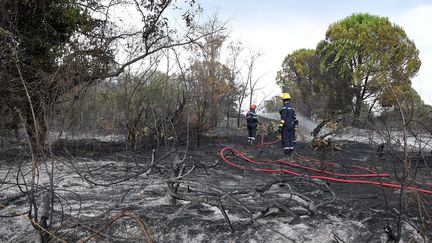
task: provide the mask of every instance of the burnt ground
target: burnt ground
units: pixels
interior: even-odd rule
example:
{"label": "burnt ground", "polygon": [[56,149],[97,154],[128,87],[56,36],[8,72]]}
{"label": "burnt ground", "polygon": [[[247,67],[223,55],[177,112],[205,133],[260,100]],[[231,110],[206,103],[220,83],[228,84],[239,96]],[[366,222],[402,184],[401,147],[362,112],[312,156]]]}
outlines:
{"label": "burnt ground", "polygon": [[[44,169],[54,165],[55,213],[50,225],[53,242],[76,242],[90,238],[95,242],[143,242],[150,239],[154,242],[388,242],[390,236],[383,231],[387,226],[396,232],[396,224],[400,209],[398,205],[400,190],[369,185],[350,184],[297,177],[284,173],[267,173],[249,170],[241,170],[221,161],[219,151],[229,145],[260,161],[283,158],[283,152],[279,144],[261,149],[248,145],[243,136],[231,134],[230,136],[209,136],[201,138],[201,146],[197,147],[191,140],[184,163],[180,163],[186,148],[161,150],[156,151],[152,165],[152,153],[148,149],[131,152],[125,151],[123,142],[103,142],[95,140],[63,141],[54,145],[54,155],[40,160],[48,163],[41,163],[37,197],[41,202],[48,184],[47,174]],[[22,188],[29,181],[30,169],[27,155],[20,156],[24,165],[20,171],[12,154],[25,153],[19,149],[1,151],[0,224],[0,242],[33,242],[37,234],[24,214],[28,209],[26,194],[19,191],[17,180]],[[298,154],[326,161],[337,162],[337,166],[323,165],[294,156],[292,162],[343,173],[354,173],[359,172],[349,166],[362,166],[393,174],[390,178],[382,178],[383,182],[396,183],[393,171],[399,168],[396,157],[389,151],[378,157],[376,147],[366,144],[341,140],[341,151],[319,152],[311,150],[307,143],[298,143],[296,150]],[[429,242],[431,234],[430,224],[422,229],[416,200],[412,200],[403,218],[403,242]],[[432,189],[430,166],[422,161],[415,174],[424,189]],[[407,198],[420,198],[427,204],[431,202],[432,196],[409,192]],[[241,165],[250,166],[228,151],[226,157]],[[183,175],[173,174],[173,167],[177,164],[184,169]],[[280,165],[261,165],[255,168],[281,169]],[[168,187],[177,188],[176,192],[169,191]],[[173,194],[177,199],[175,204],[171,201]],[[430,163],[432,159],[429,155],[425,161]],[[292,169],[305,175],[305,171]]]}

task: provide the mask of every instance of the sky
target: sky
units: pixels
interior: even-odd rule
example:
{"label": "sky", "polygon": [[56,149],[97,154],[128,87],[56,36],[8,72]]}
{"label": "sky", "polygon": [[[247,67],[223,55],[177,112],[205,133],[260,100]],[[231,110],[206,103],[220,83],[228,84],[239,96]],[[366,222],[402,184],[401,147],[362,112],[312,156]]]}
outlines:
{"label": "sky", "polygon": [[220,18],[227,21],[231,30],[230,35],[230,41],[240,40],[246,47],[264,53],[258,61],[254,77],[264,76],[257,85],[261,88],[253,102],[258,103],[264,98],[279,95],[280,91],[275,82],[276,72],[280,70],[283,59],[294,50],[302,48],[315,48],[317,43],[325,37],[325,33],[329,25],[354,13],[362,13],[366,12],[384,17],[388,17],[390,21],[402,27],[407,34],[409,38],[413,40],[420,52],[420,57],[422,64],[417,76],[413,80],[413,87],[420,95],[426,104],[432,105],[432,33],[430,29],[432,22],[432,1],[428,0],[304,0],[300,1],[286,0],[202,0],[199,1],[205,15],[217,14]]}

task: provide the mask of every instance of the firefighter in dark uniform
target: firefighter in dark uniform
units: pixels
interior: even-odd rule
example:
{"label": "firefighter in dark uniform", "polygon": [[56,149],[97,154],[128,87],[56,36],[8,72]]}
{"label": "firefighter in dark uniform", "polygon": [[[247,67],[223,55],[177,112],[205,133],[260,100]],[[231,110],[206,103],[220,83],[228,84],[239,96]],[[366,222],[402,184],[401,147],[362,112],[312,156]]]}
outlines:
{"label": "firefighter in dark uniform", "polygon": [[255,142],[257,131],[257,124],[259,123],[257,117],[255,110],[257,106],[254,104],[253,103],[250,107],[250,110],[247,112],[246,117],[248,132],[248,142],[252,145],[254,140]]}
{"label": "firefighter in dark uniform", "polygon": [[298,122],[295,111],[290,101],[291,99],[289,93],[283,93],[281,96],[283,102],[283,106],[280,111],[281,118],[279,126],[279,130],[282,136],[282,143],[285,155],[291,156],[294,149],[295,143],[295,129]]}

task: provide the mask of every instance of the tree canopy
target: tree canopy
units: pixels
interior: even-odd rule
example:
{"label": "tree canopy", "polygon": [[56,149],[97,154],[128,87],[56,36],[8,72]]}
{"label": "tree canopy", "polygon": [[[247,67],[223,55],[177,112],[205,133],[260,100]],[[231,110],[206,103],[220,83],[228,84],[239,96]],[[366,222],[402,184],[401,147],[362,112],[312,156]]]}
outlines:
{"label": "tree canopy", "polygon": [[52,0],[40,1],[8,0],[1,2],[0,29],[0,50],[2,50],[0,58],[0,75],[2,115],[10,118],[12,123],[17,123],[17,111],[29,125],[27,129],[32,138],[40,138],[41,143],[44,138],[44,116],[56,99],[63,92],[58,88],[64,84],[60,78],[55,78],[55,74],[60,72],[60,67],[64,64],[61,60],[65,57],[65,50],[71,42],[71,37],[76,33],[95,24],[95,19],[81,9],[78,4],[70,0]]}
{"label": "tree canopy", "polygon": [[353,97],[352,112],[353,110],[355,124],[359,121],[362,107],[364,102],[368,102],[369,106],[373,106],[378,102],[382,103],[384,91],[394,85],[403,84],[411,86],[411,78],[415,76],[419,69],[421,64],[419,57],[419,53],[413,41],[409,39],[402,27],[392,23],[387,18],[363,13],[354,14],[342,20],[330,25],[326,33],[325,43],[320,51],[324,69],[335,68],[339,71],[338,74],[345,83],[351,90]]}
{"label": "tree canopy", "polygon": [[409,39],[402,27],[390,22],[388,18],[378,16],[365,13],[356,13],[330,25],[323,40],[318,43],[316,50],[298,49],[286,57],[278,74],[277,79],[281,86],[299,94],[314,97],[308,101],[304,96],[302,101],[311,113],[315,107],[314,103],[326,103],[327,109],[335,108],[339,110],[350,109],[354,117],[353,124],[358,125],[362,112],[366,107],[370,112],[375,106],[396,106],[395,100],[389,97],[391,88],[405,86],[405,91],[411,87],[411,80],[417,73],[421,64],[418,51],[413,41]]}
{"label": "tree canopy", "polygon": [[327,96],[323,95],[325,87],[322,84],[322,78],[320,75],[320,58],[316,51],[312,49],[299,49],[286,56],[282,64],[282,69],[278,73],[277,79],[283,90],[290,91],[292,98],[297,105],[296,108],[308,117],[311,117],[323,109],[322,104],[325,104]]}

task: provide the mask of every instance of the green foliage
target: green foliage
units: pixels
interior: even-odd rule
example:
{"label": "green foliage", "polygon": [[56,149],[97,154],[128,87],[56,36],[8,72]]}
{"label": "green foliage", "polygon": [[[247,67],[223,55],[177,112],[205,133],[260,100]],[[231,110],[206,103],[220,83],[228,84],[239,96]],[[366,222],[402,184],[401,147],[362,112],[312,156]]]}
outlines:
{"label": "green foliage", "polygon": [[392,89],[385,89],[383,92],[382,96],[381,103],[383,107],[392,107],[396,106],[397,102],[396,98],[397,99],[398,99],[401,104],[408,103],[416,105],[418,105],[422,104],[422,102],[421,98],[417,92],[408,84],[405,84],[401,83],[399,84],[395,84],[390,88]]}
{"label": "green foliage", "polygon": [[[397,98],[408,98],[414,100],[417,104],[421,103],[420,98],[415,95],[411,87],[411,78],[415,76],[420,67],[419,51],[400,26],[390,22],[388,18],[378,16],[365,13],[358,13],[347,17],[330,25],[326,33],[325,39],[318,43],[316,50],[299,49],[286,56],[282,64],[282,69],[278,72],[277,81],[280,86],[292,94],[293,100],[300,112],[310,117],[320,116],[320,112],[324,114],[334,111],[351,112],[354,116],[353,125],[358,125],[359,120],[364,118],[361,113],[365,112],[369,113],[377,107],[397,107]],[[398,90],[396,95],[390,90]]]}
{"label": "green foliage", "polygon": [[49,72],[56,68],[55,58],[59,57],[62,53],[61,48],[70,40],[71,36],[91,21],[91,17],[82,12],[80,8],[72,0],[55,0],[37,1],[15,0],[6,0],[1,4],[4,10],[0,19],[1,27],[10,33],[10,38],[17,42],[16,47],[18,50],[16,59],[30,66],[34,69]]}
{"label": "green foliage", "polygon": [[431,110],[432,112],[431,106],[424,104],[419,94],[412,88],[410,84],[398,84],[392,86],[392,89],[386,89],[383,93],[382,109],[381,110],[377,117],[378,120],[390,127],[396,127],[400,126],[401,118],[400,120],[401,112],[405,113],[404,116],[411,120],[409,123],[412,128],[416,129],[420,128],[421,130],[428,129],[429,131],[432,124],[431,119],[432,115]]}
{"label": "green foliage", "polygon": [[62,81],[69,77],[58,78],[63,63],[61,60],[67,47],[70,43],[73,35],[91,23],[93,19],[83,11],[75,1],[69,0],[49,0],[39,1],[17,0],[5,0],[0,2],[0,104],[9,109],[2,109],[1,117],[16,117],[14,123],[18,123],[17,111],[28,125],[27,130],[29,136],[38,147],[42,146],[46,132],[46,116],[53,107],[57,99],[69,86],[63,87]]}
{"label": "green foliage", "polygon": [[264,103],[264,108],[266,112],[270,113],[275,112],[279,112],[280,108],[282,107],[282,103],[280,98],[279,96],[275,96],[268,100],[265,100]]}
{"label": "green foliage", "polygon": [[[340,39],[324,45],[320,51],[321,55],[323,61],[320,66],[323,72],[328,71],[332,69],[338,69],[340,77],[345,78],[351,74],[349,68],[351,64],[351,60],[356,59],[358,54],[361,50],[361,45],[356,41],[345,39]],[[329,62],[327,61],[332,60]]]}
{"label": "green foliage", "polygon": [[278,73],[277,79],[282,89],[287,91],[291,94],[293,102],[296,107],[296,109],[308,117],[313,117],[322,115],[322,111],[328,102],[327,88],[325,82],[323,82],[323,76],[320,70],[320,58],[316,51],[311,49],[299,49],[288,55],[283,61],[282,68]]}
{"label": "green foliage", "polygon": [[321,50],[322,56],[324,61],[330,61],[328,67],[338,66],[341,67],[346,66],[354,75],[352,82],[360,82],[368,76],[376,76],[383,73],[388,75],[387,80],[376,80],[382,82],[406,82],[416,74],[420,66],[420,62],[415,44],[409,39],[402,28],[390,22],[387,18],[366,14],[354,14],[346,18],[331,25],[326,33],[326,41],[328,45]]}
{"label": "green foliage", "polygon": [[[326,33],[326,38],[324,43],[320,43],[321,66],[324,71],[337,71],[338,78],[345,81],[345,86],[350,88],[353,101],[353,110],[355,119],[359,119],[362,107],[367,100],[378,100],[381,105],[395,105],[395,103],[389,103],[390,99],[383,94],[388,94],[387,89],[396,85],[403,84],[410,84],[410,79],[415,76],[419,69],[421,63],[418,55],[419,53],[414,44],[407,36],[403,29],[395,24],[391,23],[388,18],[367,14],[354,14],[346,18],[330,25]],[[369,103],[370,109],[376,103]]]}
{"label": "green foliage", "polygon": [[432,107],[431,105],[423,104],[419,109],[421,113],[418,120],[419,123],[422,127],[423,128],[429,129],[429,132],[432,132],[430,129],[432,126]]}

